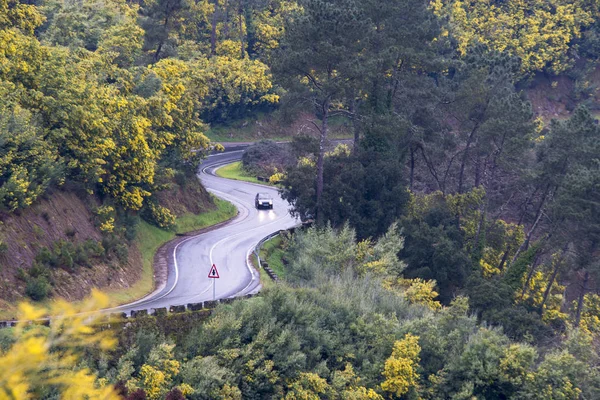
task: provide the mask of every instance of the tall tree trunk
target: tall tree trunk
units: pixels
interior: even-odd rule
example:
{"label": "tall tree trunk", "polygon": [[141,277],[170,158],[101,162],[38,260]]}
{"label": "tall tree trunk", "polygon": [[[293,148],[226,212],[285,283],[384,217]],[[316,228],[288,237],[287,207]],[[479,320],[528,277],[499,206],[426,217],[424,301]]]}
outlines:
{"label": "tall tree trunk", "polygon": [[230,15],[229,2],[225,0],[224,4],[224,8],[223,29],[223,35],[225,39],[227,39],[229,34],[230,25],[230,21],[229,17]]}
{"label": "tall tree trunk", "polygon": [[530,200],[534,198],[537,193],[540,187],[536,187],[534,191],[534,192],[527,196],[524,202],[522,203],[524,207],[523,207],[518,220],[517,225],[521,225],[527,213],[527,211]]}
{"label": "tall tree trunk", "polygon": [[169,14],[167,10],[167,14],[164,21],[163,30],[164,37],[160,41],[154,55],[154,62],[158,62],[160,58],[160,54],[164,43],[164,41],[168,39],[168,34]]}
{"label": "tall tree trunk", "polygon": [[353,89],[350,92],[351,101],[350,99],[349,110],[351,114],[351,122],[354,140],[353,138],[353,152],[355,155],[358,151],[359,142],[360,138],[360,133],[358,128],[356,112],[356,99],[355,94]]}
{"label": "tall tree trunk", "polygon": [[515,254],[512,259],[511,263],[514,263],[516,259],[517,259],[521,252],[527,250],[533,234],[537,227],[543,213],[544,206],[550,190],[550,184],[548,184],[545,190],[537,210],[536,213],[536,217],[534,223],[531,228],[528,232],[525,240],[517,250]]}
{"label": "tall tree trunk", "polygon": [[322,212],[322,198],[323,188],[324,156],[328,130],[329,105],[330,101],[328,97],[323,103],[322,118],[322,124],[320,134],[319,153],[317,163],[317,171],[316,194],[316,216],[317,224],[321,223],[323,219]]}
{"label": "tall tree trunk", "polygon": [[482,172],[480,169],[481,158],[478,155],[477,159],[476,168],[475,187],[479,187],[483,176],[483,184],[486,191],[484,199],[480,207],[480,212],[481,214],[477,229],[474,246],[474,250],[478,251],[480,241],[482,233],[487,218],[487,214],[489,203],[489,194],[487,189],[489,181],[493,181],[495,178],[495,172],[496,168],[495,159],[490,172],[489,177],[487,173],[487,167],[488,161],[486,158]]}
{"label": "tall tree trunk", "polygon": [[218,7],[218,1],[214,0],[214,8],[213,13],[211,19],[211,36],[210,40],[211,48],[210,54],[212,56],[216,54],[217,34],[217,27],[219,10]]}
{"label": "tall tree trunk", "polygon": [[487,194],[486,196],[486,201],[485,199],[480,209],[480,211],[481,215],[479,220],[475,238],[474,241],[473,251],[477,251],[479,255],[479,245],[481,237],[481,233],[483,229],[483,227],[485,223],[487,212]]}
{"label": "tall tree trunk", "polygon": [[153,58],[154,60],[154,62],[158,62],[160,58],[160,54],[163,44],[163,42],[161,41],[158,46],[156,50]]}
{"label": "tall tree trunk", "polygon": [[544,306],[547,301],[549,295],[553,284],[560,269],[562,265],[564,257],[568,248],[568,241],[562,249],[561,254],[558,260],[556,260],[554,269],[548,283],[544,293],[542,301],[539,307],[540,316],[543,312]]}
{"label": "tall tree trunk", "polygon": [[253,58],[255,54],[256,38],[256,30],[254,20],[251,7],[246,0],[244,3],[244,13],[246,25],[246,43],[247,41],[246,50],[247,55],[248,54],[249,58]]}
{"label": "tall tree trunk", "polygon": [[[482,178],[481,163],[481,158],[479,154],[476,154],[475,156],[474,187],[476,187],[480,186]],[[479,145],[478,144],[478,140],[477,140],[475,145],[475,149],[476,153],[479,153],[478,149]],[[486,166],[484,163],[484,169],[483,173],[485,173],[485,170]]]}
{"label": "tall tree trunk", "polygon": [[413,147],[411,145],[410,154],[410,189],[412,192],[413,188],[414,178],[415,158],[415,151]]}
{"label": "tall tree trunk", "polygon": [[582,286],[579,295],[578,299],[578,303],[576,313],[575,323],[575,327],[579,327],[580,323],[585,294],[587,289],[587,285],[589,281],[589,273],[586,269],[584,276],[584,278]]}
{"label": "tall tree trunk", "polygon": [[510,252],[511,248],[509,245],[508,247],[505,251],[501,260],[498,266],[498,268],[501,272],[502,271],[507,260],[509,252]]}
{"label": "tall tree trunk", "polygon": [[467,141],[466,147],[464,151],[461,163],[458,186],[458,193],[463,193],[464,175],[465,168],[469,153],[470,147],[475,137],[476,132],[478,128],[478,123],[476,123],[471,132]]}
{"label": "tall tree trunk", "polygon": [[533,262],[532,263],[531,268],[524,284],[520,298],[523,299],[524,296],[527,291],[528,286],[536,270],[541,256],[541,253],[538,249],[538,251]]}
{"label": "tall tree trunk", "polygon": [[244,38],[243,19],[243,9],[239,9],[239,34],[241,46],[240,52],[241,50],[241,59],[245,59],[245,49]]}

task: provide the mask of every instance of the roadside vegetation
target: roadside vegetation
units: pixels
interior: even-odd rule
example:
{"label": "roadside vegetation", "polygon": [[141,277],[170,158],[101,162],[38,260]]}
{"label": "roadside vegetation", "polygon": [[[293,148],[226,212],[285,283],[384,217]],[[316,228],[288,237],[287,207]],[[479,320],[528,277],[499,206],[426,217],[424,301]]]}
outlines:
{"label": "roadside vegetation", "polygon": [[277,236],[272,239],[264,243],[261,249],[260,255],[262,260],[266,261],[270,267],[280,279],[284,279],[286,275],[286,271],[283,258],[284,258],[285,252],[284,248],[286,247],[287,239]]}
{"label": "roadside vegetation", "polygon": [[241,161],[239,161],[223,166],[216,170],[216,175],[224,178],[245,181],[255,183],[266,184],[266,182],[262,182],[257,179],[256,176],[251,175],[250,173],[243,169]]}

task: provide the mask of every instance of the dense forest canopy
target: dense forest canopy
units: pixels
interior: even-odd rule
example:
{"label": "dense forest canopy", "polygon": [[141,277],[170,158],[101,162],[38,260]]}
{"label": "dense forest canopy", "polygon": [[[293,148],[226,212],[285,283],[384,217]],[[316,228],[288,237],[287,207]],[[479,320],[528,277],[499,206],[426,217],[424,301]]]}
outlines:
{"label": "dense forest canopy", "polygon": [[[173,224],[173,212],[156,197],[170,179],[192,179],[201,159],[215,146],[205,133],[211,127],[268,112],[282,125],[302,115],[308,119],[313,135],[289,134],[289,145],[260,141],[244,154],[244,169],[278,182],[294,213],[317,226],[283,241],[289,264],[284,283],[247,302],[219,308],[206,322],[188,325],[187,337],[169,338],[159,327],[146,325],[125,337],[110,356],[89,350],[72,366],[79,349],[67,350],[47,340],[57,332],[18,330],[0,337],[0,367],[17,365],[28,340],[39,340],[48,358],[65,370],[81,368],[90,396],[116,384],[123,398],[262,398],[591,399],[600,397],[598,342],[600,335],[600,128],[597,121],[600,43],[600,10],[596,1],[552,0],[426,1],[404,0],[80,0],[0,0],[0,206],[3,216],[18,213],[60,187],[97,199],[96,217],[103,233],[114,234],[135,214],[165,228]],[[73,382],[35,380],[35,364],[11,383],[0,378],[0,394],[15,393],[22,381],[29,384],[35,397],[58,398]],[[540,81],[548,82],[542,101],[567,98],[568,117],[558,118],[540,112]],[[351,142],[330,149],[330,132],[341,125]],[[42,254],[27,274],[42,279],[49,254]],[[568,93],[560,94],[562,82],[568,82]],[[82,345],[99,344],[95,337]],[[65,365],[55,359],[65,353]]]}

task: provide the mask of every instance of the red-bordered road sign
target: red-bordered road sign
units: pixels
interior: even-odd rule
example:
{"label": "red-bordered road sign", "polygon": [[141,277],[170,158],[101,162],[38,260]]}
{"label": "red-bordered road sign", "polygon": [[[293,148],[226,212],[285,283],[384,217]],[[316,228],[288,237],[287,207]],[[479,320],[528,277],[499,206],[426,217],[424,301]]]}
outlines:
{"label": "red-bordered road sign", "polygon": [[215,265],[216,264],[213,264],[208,275],[209,278],[219,278],[219,274]]}

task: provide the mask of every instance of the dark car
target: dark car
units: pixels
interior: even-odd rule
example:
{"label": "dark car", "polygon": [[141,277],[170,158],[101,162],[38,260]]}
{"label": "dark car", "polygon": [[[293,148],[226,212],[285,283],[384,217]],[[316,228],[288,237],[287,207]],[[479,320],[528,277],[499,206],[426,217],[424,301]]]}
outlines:
{"label": "dark car", "polygon": [[258,209],[273,209],[273,200],[272,196],[266,193],[257,193],[255,199],[255,207]]}

